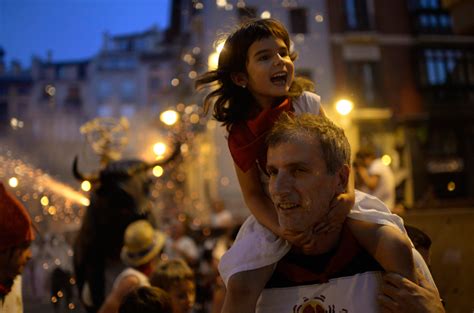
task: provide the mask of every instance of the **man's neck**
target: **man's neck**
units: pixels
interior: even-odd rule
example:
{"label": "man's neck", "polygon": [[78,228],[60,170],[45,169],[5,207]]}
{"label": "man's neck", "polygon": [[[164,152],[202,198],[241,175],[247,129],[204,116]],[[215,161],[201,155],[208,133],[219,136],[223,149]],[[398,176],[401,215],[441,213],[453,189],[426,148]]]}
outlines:
{"label": "man's neck", "polygon": [[338,246],[340,242],[341,238],[341,233],[342,227],[339,229],[331,232],[325,233],[318,233],[313,235],[317,238],[318,245],[311,251],[306,251],[301,247],[293,246],[291,251],[296,254],[313,255],[322,255],[327,254],[335,250]]}

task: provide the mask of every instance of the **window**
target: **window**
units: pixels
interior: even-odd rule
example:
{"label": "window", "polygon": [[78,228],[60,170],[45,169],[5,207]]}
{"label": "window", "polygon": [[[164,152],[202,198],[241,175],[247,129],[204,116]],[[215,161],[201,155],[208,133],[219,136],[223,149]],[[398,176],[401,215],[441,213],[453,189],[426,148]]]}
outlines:
{"label": "window", "polygon": [[469,110],[474,100],[474,52],[471,47],[459,48],[461,47],[445,48],[430,47],[419,49],[417,57],[418,80],[425,102],[432,106],[441,108],[446,106],[446,104],[454,105],[459,108],[464,107]]}
{"label": "window", "polygon": [[426,48],[421,50],[419,59],[420,81],[421,86],[435,86],[448,85],[461,87],[462,86],[469,86],[474,87],[474,51],[459,49]]}
{"label": "window", "polygon": [[[28,86],[19,86],[17,90],[18,95],[24,95],[22,96],[29,95],[30,93],[31,88]],[[1,95],[1,91],[0,93]]]}
{"label": "window", "polygon": [[111,96],[112,92],[112,86],[110,82],[109,81],[101,80],[103,81],[99,81],[97,89],[98,100],[101,101],[105,100],[106,99]]}
{"label": "window", "polygon": [[150,91],[154,93],[158,91],[160,87],[161,83],[161,81],[159,77],[150,77],[149,80],[149,87]]}
{"label": "window", "polygon": [[0,102],[0,125],[9,125],[9,120],[8,107],[8,103],[6,102]]}
{"label": "window", "polygon": [[380,106],[382,104],[378,101],[379,97],[379,91],[380,89],[378,75],[378,63],[373,61],[352,61],[347,63],[347,77],[350,90],[353,93],[353,97],[360,107]]}
{"label": "window", "polygon": [[99,68],[101,70],[129,70],[133,69],[137,66],[137,62],[135,58],[131,57],[107,57],[109,58],[102,59],[100,63]]}
{"label": "window", "polygon": [[451,17],[448,11],[444,10],[441,5],[440,0],[410,0],[410,7],[413,14],[413,23],[415,28],[415,32],[420,33],[452,33],[452,24]]}
{"label": "window", "polygon": [[81,106],[82,102],[80,94],[80,88],[76,86],[70,86],[68,89],[66,98],[65,103],[67,106],[74,107],[79,107]]}
{"label": "window", "polygon": [[130,80],[126,80],[121,83],[121,96],[123,101],[126,102],[132,101],[135,99],[136,87],[135,83],[134,82]]}
{"label": "window", "polygon": [[1,85],[0,88],[0,96],[3,96],[8,95],[8,87],[5,85]]}
{"label": "window", "polygon": [[368,11],[367,4],[365,0],[345,0],[345,8],[346,26],[348,30],[361,31],[372,29],[370,24]]}
{"label": "window", "polygon": [[290,16],[290,27],[291,33],[301,34],[305,34],[308,33],[307,22],[307,12],[306,8],[294,8],[289,10]]}
{"label": "window", "polygon": [[248,6],[246,6],[242,8],[239,7],[237,11],[238,12],[238,16],[240,21],[243,22],[249,19],[256,18],[257,16],[257,9],[254,7]]}

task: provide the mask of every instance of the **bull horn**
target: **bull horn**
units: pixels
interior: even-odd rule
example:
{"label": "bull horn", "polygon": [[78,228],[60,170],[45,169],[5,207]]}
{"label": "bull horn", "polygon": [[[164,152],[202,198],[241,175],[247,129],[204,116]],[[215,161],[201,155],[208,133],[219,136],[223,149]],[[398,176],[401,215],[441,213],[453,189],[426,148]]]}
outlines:
{"label": "bull horn", "polygon": [[73,162],[73,174],[76,179],[80,181],[84,181],[86,180],[90,182],[94,182],[98,180],[98,176],[92,174],[88,175],[80,173],[78,169],[78,158],[76,155]]}

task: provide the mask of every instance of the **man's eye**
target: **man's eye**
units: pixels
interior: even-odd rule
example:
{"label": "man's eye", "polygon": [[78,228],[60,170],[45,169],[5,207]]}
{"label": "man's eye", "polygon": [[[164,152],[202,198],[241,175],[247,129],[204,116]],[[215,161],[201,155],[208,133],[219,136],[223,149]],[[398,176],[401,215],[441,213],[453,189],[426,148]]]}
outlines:
{"label": "man's eye", "polygon": [[306,173],[307,171],[307,169],[305,168],[296,168],[292,171],[296,174]]}
{"label": "man's eye", "polygon": [[258,60],[263,61],[270,59],[269,58],[269,56],[267,55],[264,55],[260,56]]}

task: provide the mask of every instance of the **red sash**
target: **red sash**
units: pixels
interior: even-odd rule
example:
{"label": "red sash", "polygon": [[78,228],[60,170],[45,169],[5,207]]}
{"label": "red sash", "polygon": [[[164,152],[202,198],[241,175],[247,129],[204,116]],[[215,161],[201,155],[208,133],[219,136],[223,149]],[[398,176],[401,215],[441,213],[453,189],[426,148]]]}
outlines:
{"label": "red sash", "polygon": [[267,147],[265,143],[265,139],[275,122],[282,112],[289,112],[293,111],[290,100],[287,97],[281,104],[276,107],[269,108],[262,111],[255,119],[234,124],[231,128],[228,139],[228,144],[230,152],[234,161],[241,170],[247,172],[257,160],[263,170],[266,166],[266,157]]}

